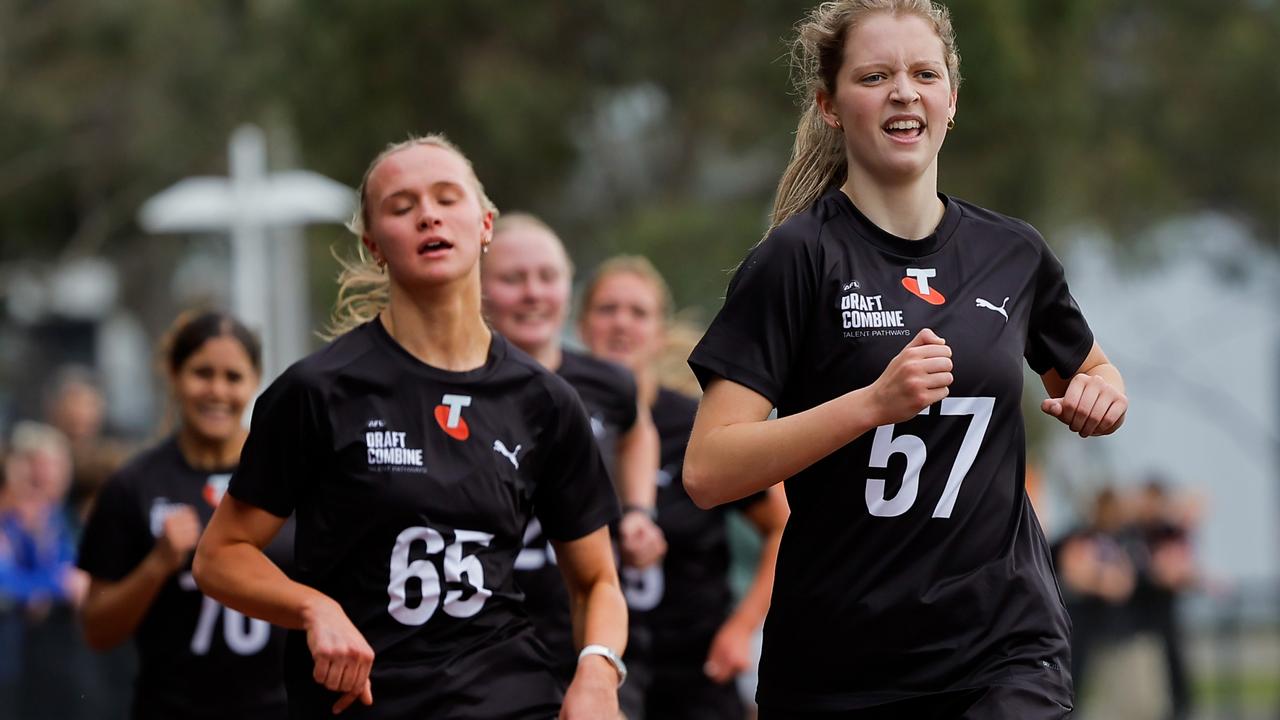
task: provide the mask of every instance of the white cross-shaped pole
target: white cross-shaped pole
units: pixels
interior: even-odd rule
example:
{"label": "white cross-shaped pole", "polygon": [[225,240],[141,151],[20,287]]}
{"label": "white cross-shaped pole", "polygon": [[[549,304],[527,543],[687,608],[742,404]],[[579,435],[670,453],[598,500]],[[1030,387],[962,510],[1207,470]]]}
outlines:
{"label": "white cross-shaped pole", "polygon": [[[347,221],[352,210],[355,196],[353,189],[319,174],[300,170],[267,173],[265,136],[260,128],[246,124],[234,130],[229,143],[229,178],[200,176],[183,179],[145,202],[139,213],[141,227],[151,233],[229,232],[231,243],[231,291],[233,315],[262,335],[264,358],[264,381],[269,381],[305,352],[307,329],[305,263],[299,228],[307,223]],[[270,246],[267,242],[268,231],[275,236]]]}

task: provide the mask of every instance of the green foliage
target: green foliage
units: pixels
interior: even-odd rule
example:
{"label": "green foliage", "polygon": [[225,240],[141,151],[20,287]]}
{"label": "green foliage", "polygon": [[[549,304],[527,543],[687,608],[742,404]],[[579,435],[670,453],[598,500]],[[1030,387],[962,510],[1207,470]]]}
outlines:
{"label": "green foliage", "polygon": [[[611,252],[645,253],[671,276],[679,302],[714,309],[731,269],[759,236],[774,184],[789,151],[797,110],[787,77],[785,40],[808,4],[775,0],[526,3],[423,0],[299,1],[0,0],[0,258],[52,257],[69,252],[105,252],[125,258],[144,245],[132,219],[144,198],[187,174],[225,172],[225,137],[243,121],[288,130],[297,147],[296,162],[353,185],[380,146],[415,132],[444,131],[467,151],[499,206],[537,211],[562,230],[584,269]],[[1274,0],[958,0],[952,4],[965,71],[957,125],[942,155],[942,184],[946,191],[1030,220],[1046,231],[1077,222],[1105,226],[1123,243],[1168,214],[1212,208],[1242,218],[1272,245],[1279,241],[1280,86],[1273,62],[1280,39],[1280,12]],[[642,128],[626,128],[631,106],[651,112]]]}

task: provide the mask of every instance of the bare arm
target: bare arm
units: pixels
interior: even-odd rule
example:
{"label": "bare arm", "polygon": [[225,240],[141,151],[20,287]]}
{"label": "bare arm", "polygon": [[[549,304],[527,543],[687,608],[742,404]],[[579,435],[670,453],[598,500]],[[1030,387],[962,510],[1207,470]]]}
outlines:
{"label": "bare arm", "polygon": [[95,650],[103,651],[119,645],[133,635],[149,611],[156,597],[169,578],[184,567],[200,535],[200,522],[194,510],[187,505],[169,513],[165,519],[162,532],[152,549],[137,567],[118,582],[92,577],[82,610],[81,619],[86,643]]}
{"label": "bare arm", "polygon": [[[603,527],[586,536],[572,541],[552,541],[569,595],[575,644],[578,648],[593,644],[605,645],[619,655],[623,654],[627,639],[627,610],[614,563],[608,528]],[[561,718],[611,718],[617,716],[617,692],[618,676],[607,660],[599,656],[589,656],[580,662],[566,695]]]}
{"label": "bare arm", "polygon": [[750,662],[750,640],[752,635],[763,623],[770,605],[779,544],[789,513],[782,485],[776,485],[768,489],[765,499],[749,507],[745,513],[762,537],[763,543],[754,576],[747,592],[733,613],[719,629],[711,644],[704,670],[713,681],[725,683],[747,669]]}
{"label": "bare arm", "polygon": [[1127,411],[1127,398],[1124,393],[1124,381],[1117,368],[1110,363],[1100,346],[1095,342],[1088,355],[1075,374],[1069,379],[1062,378],[1054,369],[1042,374],[1042,381],[1049,396],[1042,404],[1042,411],[1069,426],[1072,431],[1086,437],[1111,434],[1122,425]]}
{"label": "bare arm", "polygon": [[946,397],[952,379],[951,350],[932,330],[924,329],[894,358],[874,383],[807,410],[775,421],[766,421],[773,403],[755,391],[721,377],[711,382],[702,398],[686,454],[682,477],[687,491],[698,506],[707,508],[756,493],[792,476],[877,426],[909,419],[925,407]]}
{"label": "bare arm", "polygon": [[285,520],[227,495],[219,505],[196,550],[193,573],[202,591],[230,608],[285,628],[305,630],[315,664],[314,678],[328,689],[345,694],[335,706],[335,712],[342,711],[358,696],[366,705],[373,703],[368,676],[373,662],[373,651],[336,601],[315,589],[292,580],[261,551],[284,525]]}
{"label": "bare arm", "polygon": [[648,408],[640,404],[637,410],[637,418],[631,429],[619,437],[617,447],[617,471],[619,475],[619,492],[626,511],[620,523],[621,550],[624,564],[640,568],[647,567],[657,562],[666,554],[667,546],[662,532],[649,515],[655,506],[657,493],[656,478],[660,456],[660,439]]}

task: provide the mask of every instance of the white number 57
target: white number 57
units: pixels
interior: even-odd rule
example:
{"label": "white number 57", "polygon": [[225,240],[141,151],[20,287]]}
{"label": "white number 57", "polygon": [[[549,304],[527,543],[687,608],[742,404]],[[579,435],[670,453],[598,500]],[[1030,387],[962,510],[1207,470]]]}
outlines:
{"label": "white number 57", "polygon": [[[895,517],[903,514],[912,507],[917,497],[921,470],[927,457],[926,446],[920,437],[908,434],[893,437],[894,424],[877,427],[873,439],[869,462],[871,468],[887,468],[892,454],[899,453],[907,458],[901,489],[891,498],[885,498],[886,479],[868,478],[865,493],[866,504],[871,515],[879,517]],[[984,438],[994,407],[994,397],[949,397],[942,400],[939,414],[944,416],[973,415],[940,498],[933,512],[934,518],[950,518],[963,481],[975,460]],[[929,415],[930,408],[926,407],[919,415]]]}

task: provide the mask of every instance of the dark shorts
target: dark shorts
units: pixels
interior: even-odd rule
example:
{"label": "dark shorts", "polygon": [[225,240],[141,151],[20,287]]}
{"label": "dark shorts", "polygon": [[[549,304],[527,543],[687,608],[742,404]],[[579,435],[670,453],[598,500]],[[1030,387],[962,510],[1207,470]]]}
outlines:
{"label": "dark shorts", "polygon": [[1070,716],[1072,709],[1052,699],[1048,693],[1014,686],[991,686],[991,687],[934,694],[893,702],[859,710],[833,711],[793,711],[761,708],[758,715],[759,720],[898,720],[906,718],[913,720],[1061,720]]}

